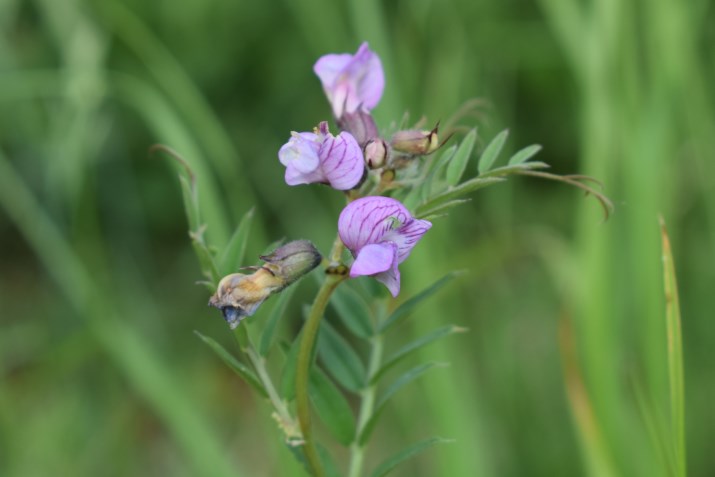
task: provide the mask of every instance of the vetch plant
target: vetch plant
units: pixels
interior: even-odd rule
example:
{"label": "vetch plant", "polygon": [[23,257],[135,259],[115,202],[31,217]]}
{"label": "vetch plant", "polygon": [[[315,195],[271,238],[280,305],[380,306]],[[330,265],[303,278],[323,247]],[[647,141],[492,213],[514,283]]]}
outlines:
{"label": "vetch plant", "polygon": [[[364,42],[355,54],[326,54],[313,67],[324,89],[340,132],[333,137],[325,120],[311,132],[293,133],[277,154],[288,185],[325,184],[336,190],[335,198],[347,201],[336,222],[336,237],[331,251],[323,256],[308,239],[271,246],[259,264],[247,266],[243,259],[253,213],[246,214],[225,250],[218,251],[205,240],[206,225],[200,218],[196,189],[191,170],[181,178],[192,242],[212,295],[208,304],[219,309],[234,334],[242,353],[236,357],[209,337],[198,335],[247,383],[268,400],[287,444],[312,476],[365,475],[365,458],[373,432],[393,395],[437,364],[421,363],[401,373],[392,383],[386,382],[390,372],[418,349],[464,329],[447,324],[385,356],[384,350],[391,331],[417,306],[457,276],[452,272],[410,298],[400,296],[400,266],[433,226],[432,221],[448,213],[451,208],[469,201],[471,192],[501,182],[517,174],[557,180],[579,187],[599,200],[608,216],[612,206],[606,197],[588,185],[594,180],[584,176],[560,176],[543,171],[549,165],[531,160],[541,146],[530,146],[515,153],[504,166],[494,167],[508,135],[502,131],[482,152],[476,169],[469,167],[477,136],[473,129],[457,144],[445,148],[437,126],[427,130],[415,125],[384,137],[370,114],[383,95],[384,75],[379,57]],[[293,283],[319,267],[321,284],[298,334],[288,342],[276,343],[276,330],[280,319],[301,323],[300,317],[286,314]],[[369,474],[376,477],[385,476],[401,462],[445,439],[434,437],[412,444],[377,466]],[[314,415],[319,419],[335,442],[330,447],[316,441]],[[343,335],[323,318],[329,303],[350,337]],[[250,319],[273,294],[279,297],[269,316]],[[342,445],[349,449],[349,462],[335,462],[328,448]],[[281,372],[271,374],[268,362],[280,364]],[[383,284],[389,293],[369,285],[373,279]],[[366,354],[352,346],[357,341]],[[447,139],[455,132],[447,126]],[[160,145],[178,160],[178,155]],[[350,402],[360,402],[356,410]]]}

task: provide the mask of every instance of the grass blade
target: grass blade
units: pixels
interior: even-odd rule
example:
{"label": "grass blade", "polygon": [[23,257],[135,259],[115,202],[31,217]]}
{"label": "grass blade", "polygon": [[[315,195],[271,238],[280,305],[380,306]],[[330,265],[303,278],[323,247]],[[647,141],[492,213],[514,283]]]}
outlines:
{"label": "grass blade", "polygon": [[664,286],[666,305],[666,322],[668,341],[668,358],[671,406],[671,417],[674,449],[675,449],[677,475],[681,477],[686,475],[685,417],[684,400],[684,385],[682,347],[681,320],[675,268],[670,242],[662,216],[660,220],[661,227]]}

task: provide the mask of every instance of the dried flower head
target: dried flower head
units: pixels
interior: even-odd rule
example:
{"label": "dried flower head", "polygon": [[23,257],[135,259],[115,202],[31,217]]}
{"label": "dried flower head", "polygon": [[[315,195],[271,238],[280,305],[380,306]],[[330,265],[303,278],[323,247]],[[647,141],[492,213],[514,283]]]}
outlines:
{"label": "dried flower head", "polygon": [[284,245],[268,255],[259,257],[266,263],[249,275],[238,273],[231,274],[223,278],[220,282],[216,292],[209,300],[209,305],[220,309],[225,319],[233,330],[244,317],[253,315],[261,304],[271,295],[279,292],[318,266],[322,257],[312,243],[306,240],[298,240]]}

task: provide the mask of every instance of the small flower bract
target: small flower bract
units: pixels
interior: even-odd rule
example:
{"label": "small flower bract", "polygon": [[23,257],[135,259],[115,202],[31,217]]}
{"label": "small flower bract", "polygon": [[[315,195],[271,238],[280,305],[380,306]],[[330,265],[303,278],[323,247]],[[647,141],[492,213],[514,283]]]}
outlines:
{"label": "small flower bract", "polygon": [[432,225],[429,221],[412,218],[408,210],[397,200],[387,197],[371,196],[358,199],[351,203],[341,212],[338,223],[339,236],[344,244],[351,252],[355,259],[350,271],[350,276],[354,277],[366,275],[373,276],[387,287],[393,296],[397,296],[400,290],[400,274],[397,266],[406,259],[415,245]]}
{"label": "small flower bract", "polygon": [[288,185],[294,185],[314,183],[325,183],[338,190],[349,190],[358,185],[362,179],[365,171],[365,165],[362,150],[352,135],[346,132],[341,132],[337,137],[329,133],[327,122],[321,122],[314,132],[293,133],[289,141],[282,146],[278,154],[281,163],[286,167],[285,180]]}
{"label": "small flower bract", "polygon": [[353,113],[360,109],[368,111],[375,107],[380,100],[384,89],[384,74],[381,61],[377,55],[369,49],[368,44],[364,41],[355,54],[330,54],[322,56],[314,65],[314,71],[321,81],[325,92],[330,102],[336,118],[340,119],[344,113]]}

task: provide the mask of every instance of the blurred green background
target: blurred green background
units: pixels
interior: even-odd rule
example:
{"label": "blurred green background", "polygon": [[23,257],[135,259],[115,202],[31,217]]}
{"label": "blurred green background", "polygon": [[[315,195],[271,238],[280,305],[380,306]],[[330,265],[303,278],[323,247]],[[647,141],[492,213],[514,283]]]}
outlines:
{"label": "blurred green background", "polygon": [[[482,148],[499,130],[510,127],[510,150],[538,142],[553,172],[590,174],[603,182],[616,210],[606,223],[595,201],[564,185],[522,177],[477,193],[470,204],[439,220],[402,268],[404,297],[414,293],[450,270],[467,268],[471,271],[424,305],[401,331],[405,339],[450,322],[471,330],[420,351],[422,360],[450,361],[452,366],[432,372],[394,398],[369,450],[368,468],[408,443],[435,434],[457,440],[431,450],[397,470],[396,476],[671,475],[656,436],[671,437],[664,299],[658,214],[665,217],[674,247],[683,318],[688,466],[690,475],[714,476],[715,413],[713,295],[715,291],[715,107],[713,102],[715,25],[713,2],[694,0],[541,0],[536,2],[455,0],[273,1],[1,0],[0,15],[0,475],[209,476],[304,475],[282,443],[269,409],[192,334],[194,328],[236,349],[218,313],[205,307],[208,296],[189,242],[175,166],[147,153],[150,145],[163,142],[183,154],[196,170],[211,241],[221,247],[243,213],[255,206],[256,215],[247,256],[254,257],[279,237],[311,239],[326,253],[333,239],[342,198],[325,187],[286,187],[276,152],[293,130],[308,130],[331,113],[311,66],[322,53],[355,51],[363,39],[381,56],[386,72],[386,92],[374,115],[383,127],[410,111],[413,118],[446,119],[467,99],[482,98],[478,124]],[[310,301],[316,282],[303,281],[281,333],[291,337],[299,325],[300,305]]]}

